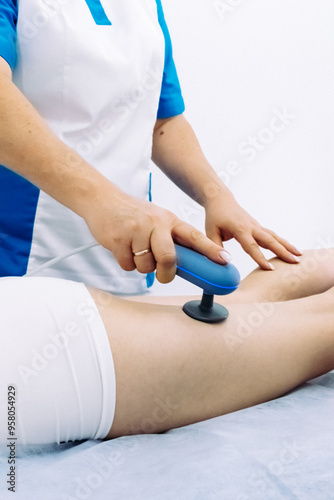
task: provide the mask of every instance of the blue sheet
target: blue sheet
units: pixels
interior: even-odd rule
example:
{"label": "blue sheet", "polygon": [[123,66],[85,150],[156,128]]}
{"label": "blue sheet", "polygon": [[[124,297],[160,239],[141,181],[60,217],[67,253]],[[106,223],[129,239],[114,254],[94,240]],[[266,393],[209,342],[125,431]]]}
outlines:
{"label": "blue sheet", "polygon": [[92,441],[40,448],[18,448],[17,489],[15,494],[7,491],[6,476],[8,471],[7,450],[1,449],[0,498],[22,500],[85,500],[89,498],[96,500],[189,500],[272,500],[334,500],[334,371],[300,387],[285,396],[264,404],[158,435],[131,436],[109,441]]}

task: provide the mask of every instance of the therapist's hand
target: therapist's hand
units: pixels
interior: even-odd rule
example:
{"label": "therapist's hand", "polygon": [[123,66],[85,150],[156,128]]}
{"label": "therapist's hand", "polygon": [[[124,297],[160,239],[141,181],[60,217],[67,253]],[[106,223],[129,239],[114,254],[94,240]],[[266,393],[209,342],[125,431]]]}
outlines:
{"label": "therapist's hand", "polygon": [[239,242],[242,247],[254,260],[262,269],[267,270],[274,269],[273,265],[264,257],[260,247],[270,250],[280,258],[286,262],[291,264],[300,262],[299,257],[301,254],[293,245],[277,235],[272,231],[263,227],[240,206],[232,196],[216,196],[206,204],[206,232],[208,237],[213,241],[219,245],[224,241],[234,238]]}
{"label": "therapist's hand", "polygon": [[[99,196],[98,200],[90,207],[89,214],[84,217],[92,234],[99,243],[112,252],[122,269],[129,271],[136,269],[142,273],[149,273],[155,270],[158,281],[162,283],[168,283],[174,278],[176,270],[176,259],[174,242],[198,251],[217,263],[226,264],[226,255],[221,246],[214,243],[209,238],[189,224],[182,221],[171,212],[148,202],[130,196],[122,192],[115,194],[114,190],[111,196]],[[147,254],[135,256],[134,254],[146,250],[150,250]]]}
{"label": "therapist's hand", "polygon": [[273,231],[264,228],[244,210],[239,206],[231,192],[225,185],[205,157],[195,134],[190,125],[182,114],[165,120],[158,120],[154,132],[152,159],[156,164],[173,182],[206,210],[206,235],[222,248],[222,242],[234,238],[240,243],[242,247],[262,269],[272,269],[272,265],[264,256],[260,249],[262,247],[270,250],[280,258],[289,263],[294,263],[298,262],[299,251],[285,240],[276,235]]}

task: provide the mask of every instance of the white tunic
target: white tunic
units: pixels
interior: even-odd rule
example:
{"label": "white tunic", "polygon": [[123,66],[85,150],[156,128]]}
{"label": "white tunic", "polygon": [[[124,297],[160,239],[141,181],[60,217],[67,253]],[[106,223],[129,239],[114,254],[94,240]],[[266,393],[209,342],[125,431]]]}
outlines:
{"label": "white tunic", "polygon": [[[153,128],[156,121],[165,62],[165,38],[159,22],[156,0],[102,0],[102,4],[87,0],[18,0],[19,11],[17,27],[17,62],[13,72],[13,80],[61,140],[76,151],[107,178],[129,194],[144,199],[149,199],[150,183],[150,164]],[[93,240],[84,220],[43,192],[35,190],[30,196],[30,209],[34,216],[27,268],[28,273],[47,261]],[[147,277],[135,271],[127,273],[121,269],[109,251],[100,246],[68,259],[40,274],[66,278],[118,293],[141,293],[147,289]],[[75,169],[74,159],[69,156],[68,165]],[[93,10],[96,3],[102,7],[98,13]]]}

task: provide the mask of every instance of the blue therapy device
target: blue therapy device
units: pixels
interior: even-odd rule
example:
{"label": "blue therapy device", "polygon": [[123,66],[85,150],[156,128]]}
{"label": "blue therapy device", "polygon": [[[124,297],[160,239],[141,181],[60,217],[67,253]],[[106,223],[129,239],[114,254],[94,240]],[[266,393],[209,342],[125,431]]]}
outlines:
{"label": "blue therapy device", "polygon": [[203,293],[202,300],[191,301],[186,303],[183,307],[183,311],[189,316],[197,320],[209,323],[215,323],[220,322],[228,317],[228,311],[224,306],[214,303],[214,295],[223,295],[230,294],[238,288],[240,281],[240,276],[238,270],[232,264],[220,265],[191,249],[175,244],[177,263],[177,275],[203,289]]}

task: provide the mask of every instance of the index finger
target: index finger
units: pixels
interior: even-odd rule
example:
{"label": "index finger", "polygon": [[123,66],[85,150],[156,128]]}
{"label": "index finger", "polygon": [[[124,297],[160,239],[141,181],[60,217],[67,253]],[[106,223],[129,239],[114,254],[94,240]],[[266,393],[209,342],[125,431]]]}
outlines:
{"label": "index finger", "polygon": [[301,256],[302,252],[299,250],[293,245],[285,239],[281,237],[271,230],[266,228],[262,228],[263,230],[264,231],[270,234],[276,240],[287,250],[292,254],[297,256]]}
{"label": "index finger", "polygon": [[220,246],[215,243],[200,231],[189,224],[185,223],[180,223],[173,228],[172,235],[175,242],[192,249],[200,253],[209,258],[209,259],[222,265],[226,264],[230,260],[226,251]]}
{"label": "index finger", "polygon": [[[268,231],[262,231],[254,235],[256,242],[264,248],[268,249],[274,253],[278,257],[284,261],[289,263],[293,263],[295,264],[300,262],[300,258],[296,255],[287,249],[283,239],[282,243],[279,238],[275,234]],[[296,248],[295,250],[297,253],[298,251]]]}
{"label": "index finger", "polygon": [[266,259],[264,255],[260,249],[258,244],[253,237],[249,235],[245,236],[243,235],[236,238],[246,253],[248,253],[253,260],[258,264],[261,269],[266,270],[275,270],[274,266]]}

